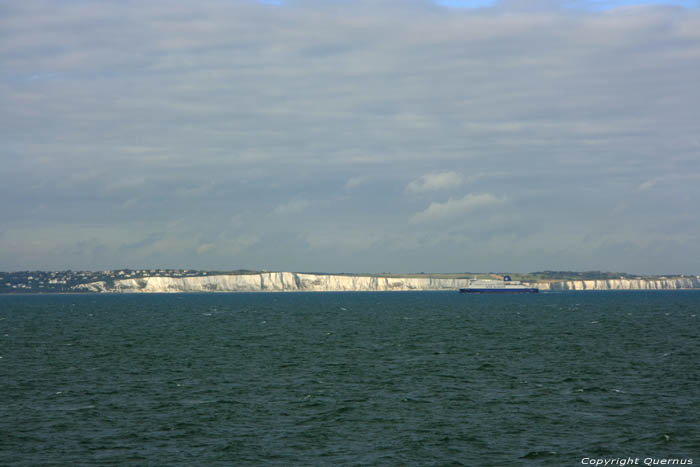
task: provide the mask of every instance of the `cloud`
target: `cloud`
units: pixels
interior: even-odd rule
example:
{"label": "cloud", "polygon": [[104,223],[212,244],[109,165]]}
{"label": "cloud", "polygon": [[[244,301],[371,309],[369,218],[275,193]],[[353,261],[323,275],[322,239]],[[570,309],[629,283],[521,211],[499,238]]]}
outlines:
{"label": "cloud", "polygon": [[284,216],[298,214],[308,208],[312,203],[307,200],[300,199],[298,200],[292,200],[286,203],[280,204],[276,206],[272,212],[273,215],[280,215]]}
{"label": "cloud", "polygon": [[352,177],[347,180],[344,185],[344,188],[348,190],[352,189],[365,184],[371,181],[376,176],[355,176],[357,177]]}
{"label": "cloud", "polygon": [[214,244],[210,243],[205,243],[198,245],[196,248],[196,253],[199,254],[203,254],[213,249],[214,248]]}
{"label": "cloud", "polygon": [[[697,116],[700,100],[700,10],[693,8],[646,5],[630,8],[581,9],[581,2],[544,2],[501,1],[488,8],[444,8],[429,0],[335,2],[303,0],[272,5],[243,0],[136,4],[112,0],[93,2],[4,1],[0,27],[10,40],[0,42],[0,215],[5,233],[0,239],[0,262],[7,268],[107,268],[112,264],[161,262],[184,267],[276,267],[345,270],[347,262],[366,272],[365,264],[384,270],[441,270],[465,262],[455,251],[489,267],[483,247],[495,233],[491,226],[467,242],[475,250],[457,249],[465,237],[455,224],[431,220],[449,220],[482,207],[497,207],[508,220],[515,208],[522,217],[506,225],[512,238],[530,238],[519,263],[537,269],[544,250],[555,241],[565,253],[578,247],[568,228],[598,236],[632,236],[639,231],[694,235],[700,230],[700,220],[689,217],[700,194],[700,184],[687,174],[699,174]],[[625,252],[587,257],[601,269],[623,270],[640,263]],[[68,246],[97,239],[103,247],[99,256],[68,254]],[[120,247],[134,244],[164,231],[167,237],[124,254]],[[657,267],[671,272],[689,252],[680,250]],[[564,267],[576,269],[582,258],[560,256]],[[353,256],[323,246],[353,244]],[[612,221],[608,214],[614,205],[626,206]],[[294,238],[282,248],[271,245],[283,238]],[[474,194],[459,198],[465,185]],[[426,248],[425,238],[441,239]]]}
{"label": "cloud", "polygon": [[358,251],[362,251],[366,250],[378,241],[378,236],[376,233],[369,235],[364,231],[348,231],[339,229],[334,231],[315,231],[307,233],[306,240],[312,249],[327,250]]}
{"label": "cloud", "polygon": [[639,191],[644,191],[654,187],[655,186],[659,183],[660,179],[659,178],[656,178],[645,181],[637,187],[638,192]]}
{"label": "cloud", "polygon": [[645,181],[637,186],[637,191],[644,192],[661,184],[666,185],[672,185],[671,189],[693,183],[700,180],[700,172],[695,172],[690,171],[683,173],[668,174],[652,178]]}
{"label": "cloud", "polygon": [[452,171],[447,172],[425,174],[417,179],[410,182],[406,187],[406,191],[414,193],[422,193],[431,191],[442,190],[458,187],[464,183],[464,178],[462,174]]}
{"label": "cloud", "polygon": [[434,202],[430,204],[428,208],[414,215],[410,220],[414,223],[419,223],[440,220],[447,218],[454,218],[475,210],[486,207],[504,203],[505,200],[488,193],[481,194],[469,194],[459,199],[450,199],[443,203]]}

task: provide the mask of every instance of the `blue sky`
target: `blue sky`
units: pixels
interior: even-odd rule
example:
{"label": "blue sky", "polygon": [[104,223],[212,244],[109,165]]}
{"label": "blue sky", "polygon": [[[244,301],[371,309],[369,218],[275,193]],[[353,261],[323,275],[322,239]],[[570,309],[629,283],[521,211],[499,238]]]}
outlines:
{"label": "blue sky", "polygon": [[0,15],[0,270],[156,267],[351,272],[602,270],[665,274],[699,272],[700,222],[696,213],[700,188],[700,90],[700,10],[689,3],[653,4],[503,1],[491,8],[444,8],[424,0],[335,2],[303,0],[273,6],[248,0],[161,2],[3,2]]}

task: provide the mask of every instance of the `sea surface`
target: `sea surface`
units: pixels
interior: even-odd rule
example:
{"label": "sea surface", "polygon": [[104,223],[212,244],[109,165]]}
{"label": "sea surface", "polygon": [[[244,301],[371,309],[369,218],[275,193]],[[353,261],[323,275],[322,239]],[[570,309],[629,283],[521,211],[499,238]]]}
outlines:
{"label": "sea surface", "polygon": [[359,465],[576,466],[586,459],[645,458],[688,460],[700,465],[700,291],[598,292],[587,291],[522,295],[461,295],[455,292],[250,293],[139,295],[3,295],[0,304],[0,465]]}

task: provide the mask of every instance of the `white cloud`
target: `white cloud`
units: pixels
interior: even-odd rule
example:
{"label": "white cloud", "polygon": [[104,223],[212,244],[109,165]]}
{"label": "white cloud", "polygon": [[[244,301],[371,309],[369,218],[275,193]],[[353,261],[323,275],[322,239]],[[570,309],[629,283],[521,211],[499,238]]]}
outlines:
{"label": "white cloud", "polygon": [[458,187],[464,183],[464,178],[462,174],[454,171],[447,171],[449,172],[431,173],[424,175],[417,179],[410,182],[406,187],[406,191],[416,193],[420,193],[439,190],[443,190]]}
{"label": "white cloud", "polygon": [[700,173],[688,171],[688,172],[663,175],[646,180],[637,187],[637,191],[643,192],[662,184],[666,185],[681,186],[692,183],[696,183],[700,178]]}
{"label": "white cloud", "polygon": [[659,183],[660,179],[661,178],[655,178],[646,181],[639,185],[637,189],[639,191],[644,191],[654,187],[655,186]]}
{"label": "white cloud", "polygon": [[460,216],[471,211],[488,206],[502,204],[505,200],[488,193],[482,194],[469,194],[459,199],[450,199],[444,203],[434,202],[430,204],[428,208],[414,215],[411,219],[412,222],[417,223],[427,222]]}
{"label": "white cloud", "polygon": [[281,204],[275,207],[271,214],[275,215],[291,215],[298,214],[302,212],[306,209],[312,204],[309,200],[299,199],[297,200],[292,200],[286,203]]}
{"label": "white cloud", "polygon": [[352,177],[347,180],[344,186],[344,188],[349,190],[367,183],[375,177],[367,176],[358,176],[356,177]]}

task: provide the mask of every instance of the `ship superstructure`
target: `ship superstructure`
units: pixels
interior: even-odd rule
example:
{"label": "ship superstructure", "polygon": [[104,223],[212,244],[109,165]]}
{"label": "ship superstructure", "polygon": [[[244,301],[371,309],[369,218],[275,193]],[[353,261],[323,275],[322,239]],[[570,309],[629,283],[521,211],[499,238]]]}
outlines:
{"label": "ship superstructure", "polygon": [[518,281],[511,280],[510,276],[506,275],[502,280],[486,279],[474,279],[469,282],[466,288],[459,289],[459,293],[538,293],[539,289],[530,287]]}

